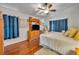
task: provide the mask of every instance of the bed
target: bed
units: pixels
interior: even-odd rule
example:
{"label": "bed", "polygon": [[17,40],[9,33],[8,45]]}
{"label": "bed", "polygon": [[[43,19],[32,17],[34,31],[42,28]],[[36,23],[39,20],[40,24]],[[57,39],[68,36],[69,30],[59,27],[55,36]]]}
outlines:
{"label": "bed", "polygon": [[49,48],[54,50],[60,53],[66,55],[64,54],[69,54],[71,52],[72,54],[72,50],[75,54],[75,48],[78,48],[79,46],[79,41],[77,41],[71,38],[64,36],[63,33],[59,32],[47,32],[40,35],[40,45],[49,47]]}

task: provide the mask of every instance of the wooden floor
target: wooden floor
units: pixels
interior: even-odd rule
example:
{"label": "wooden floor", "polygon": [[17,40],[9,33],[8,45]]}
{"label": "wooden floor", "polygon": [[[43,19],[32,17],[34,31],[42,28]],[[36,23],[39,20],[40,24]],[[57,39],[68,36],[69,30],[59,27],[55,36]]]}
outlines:
{"label": "wooden floor", "polygon": [[39,40],[35,40],[29,43],[29,42],[25,40],[26,41],[24,41],[10,45],[6,46],[4,49],[4,55],[32,55],[41,48],[39,45],[39,43],[35,43]]}

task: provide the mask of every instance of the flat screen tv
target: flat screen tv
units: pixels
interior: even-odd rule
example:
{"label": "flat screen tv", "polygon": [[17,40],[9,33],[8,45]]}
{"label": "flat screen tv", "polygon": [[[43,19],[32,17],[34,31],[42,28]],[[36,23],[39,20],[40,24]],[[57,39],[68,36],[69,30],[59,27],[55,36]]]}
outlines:
{"label": "flat screen tv", "polygon": [[36,25],[32,25],[32,30],[40,30],[40,26],[35,24]]}

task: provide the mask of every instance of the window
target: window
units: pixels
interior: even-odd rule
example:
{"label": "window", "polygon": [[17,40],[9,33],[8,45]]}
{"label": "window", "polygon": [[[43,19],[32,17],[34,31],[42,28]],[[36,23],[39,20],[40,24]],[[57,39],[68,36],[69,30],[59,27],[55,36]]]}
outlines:
{"label": "window", "polygon": [[18,17],[14,16],[3,15],[4,25],[4,40],[9,39],[10,39],[14,38],[19,37],[19,28]]}
{"label": "window", "polygon": [[58,20],[50,21],[49,23],[50,27],[50,31],[58,32],[62,32],[63,30],[66,31],[67,31],[68,27],[68,24],[67,19],[60,19],[62,20]]}

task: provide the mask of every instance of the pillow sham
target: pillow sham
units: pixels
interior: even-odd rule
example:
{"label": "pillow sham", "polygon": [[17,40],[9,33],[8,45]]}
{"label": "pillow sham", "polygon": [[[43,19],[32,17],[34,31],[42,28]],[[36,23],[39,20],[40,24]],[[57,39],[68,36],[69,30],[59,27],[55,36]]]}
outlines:
{"label": "pillow sham", "polygon": [[78,31],[74,38],[75,40],[79,40],[79,31]]}
{"label": "pillow sham", "polygon": [[74,28],[70,28],[69,31],[68,37],[69,37],[73,38],[78,31],[78,29]]}

